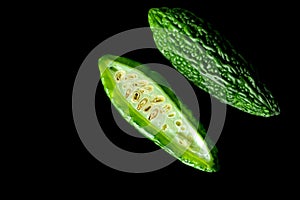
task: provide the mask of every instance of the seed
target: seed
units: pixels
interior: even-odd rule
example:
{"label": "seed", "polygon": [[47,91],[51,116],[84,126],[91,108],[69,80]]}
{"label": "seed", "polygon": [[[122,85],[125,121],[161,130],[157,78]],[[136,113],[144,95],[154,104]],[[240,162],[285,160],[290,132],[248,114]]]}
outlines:
{"label": "seed", "polygon": [[152,101],[154,103],[159,103],[164,101],[166,99],[164,97],[159,95],[160,96],[155,97]]}
{"label": "seed", "polygon": [[141,91],[144,93],[151,93],[153,90],[153,86],[149,85],[146,86],[141,88]]}
{"label": "seed", "polygon": [[167,128],[168,127],[167,124],[165,124],[162,126],[162,130],[165,131]]}
{"label": "seed", "polygon": [[181,120],[176,120],[175,122],[176,126],[181,126],[182,124]]}
{"label": "seed", "polygon": [[115,74],[115,78],[117,82],[121,81],[125,74],[125,71],[119,70],[121,71],[117,71]]}
{"label": "seed", "polygon": [[170,111],[172,108],[173,107],[169,104],[167,104],[162,107],[162,112],[166,113]]}
{"label": "seed", "polygon": [[150,105],[143,110],[146,112],[148,112],[151,108],[153,106]]}
{"label": "seed", "polygon": [[148,119],[149,120],[151,120],[155,118],[158,114],[158,110],[156,107],[149,116]]}
{"label": "seed", "polygon": [[125,78],[125,80],[129,80],[137,78],[137,75],[135,74],[128,74]]}
{"label": "seed", "polygon": [[133,95],[133,101],[135,102],[139,100],[140,96],[140,92],[139,91],[135,91]]}
{"label": "seed", "polygon": [[125,94],[125,98],[129,98],[128,97],[131,93],[132,90],[131,89],[127,89],[126,93]]}
{"label": "seed", "polygon": [[140,110],[148,101],[148,99],[147,98],[143,98],[140,102],[137,107],[137,110]]}
{"label": "seed", "polygon": [[141,80],[136,82],[135,81],[134,86],[143,87],[147,85],[148,83],[148,82],[144,80]]}
{"label": "seed", "polygon": [[170,118],[174,117],[175,115],[175,113],[171,113],[167,116]]}

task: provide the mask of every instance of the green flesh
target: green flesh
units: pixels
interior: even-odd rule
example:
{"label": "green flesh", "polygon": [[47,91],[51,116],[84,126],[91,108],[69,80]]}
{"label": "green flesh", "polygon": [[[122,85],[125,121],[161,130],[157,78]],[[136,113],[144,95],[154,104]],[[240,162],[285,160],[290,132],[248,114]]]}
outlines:
{"label": "green flesh", "polygon": [[[181,102],[176,96],[173,91],[165,85],[158,84],[154,81],[155,77],[146,76],[145,74],[158,74],[152,72],[147,68],[139,63],[123,57],[119,57],[111,55],[105,55],[100,58],[98,63],[101,75],[101,81],[105,91],[114,106],[126,121],[136,128],[140,133],[183,163],[206,172],[216,172],[219,168],[217,154],[217,149],[204,140],[206,132],[202,125],[192,116],[191,112],[183,106]],[[151,104],[151,107],[148,111],[147,109]],[[147,98],[147,103],[143,104],[146,100]],[[159,77],[160,81],[163,78]]]}
{"label": "green flesh", "polygon": [[177,70],[201,89],[209,93],[222,102],[246,112],[254,115],[268,117],[279,114],[280,110],[278,104],[270,92],[265,86],[257,77],[253,68],[233,47],[230,42],[220,35],[211,25],[187,10],[179,8],[170,9],[165,7],[160,8],[153,8],[149,10],[148,17],[154,40],[158,49],[171,63]]}

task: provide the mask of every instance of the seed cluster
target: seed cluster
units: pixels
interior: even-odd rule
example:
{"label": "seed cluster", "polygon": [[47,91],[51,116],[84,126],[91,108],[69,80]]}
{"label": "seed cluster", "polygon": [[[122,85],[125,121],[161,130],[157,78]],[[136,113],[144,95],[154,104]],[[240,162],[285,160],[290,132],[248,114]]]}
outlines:
{"label": "seed cluster", "polygon": [[168,100],[163,96],[162,92],[155,88],[154,84],[148,80],[144,80],[144,76],[139,76],[138,74],[129,72],[127,73],[122,70],[118,70],[114,76],[118,86],[123,95],[132,105],[138,111],[147,119],[153,124],[160,128],[162,131],[166,131],[170,129],[175,133],[182,132],[186,132],[186,127],[181,119],[180,114],[175,112]]}

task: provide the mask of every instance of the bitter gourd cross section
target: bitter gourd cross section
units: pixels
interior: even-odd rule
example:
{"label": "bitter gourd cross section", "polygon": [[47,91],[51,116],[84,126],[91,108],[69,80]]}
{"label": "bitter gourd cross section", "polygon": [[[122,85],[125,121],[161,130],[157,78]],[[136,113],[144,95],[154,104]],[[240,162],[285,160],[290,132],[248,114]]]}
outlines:
{"label": "bitter gourd cross section", "polygon": [[206,132],[201,123],[193,117],[191,111],[186,108],[172,90],[164,84],[160,84],[155,81],[155,77],[151,77],[151,70],[142,64],[124,57],[120,57],[112,55],[104,55],[99,59],[98,64],[100,72],[100,76],[103,87],[110,100],[116,109],[126,121],[136,128],[140,133],[170,154],[185,164],[206,172],[213,172],[218,171],[219,167],[217,153],[217,149],[206,136]]}

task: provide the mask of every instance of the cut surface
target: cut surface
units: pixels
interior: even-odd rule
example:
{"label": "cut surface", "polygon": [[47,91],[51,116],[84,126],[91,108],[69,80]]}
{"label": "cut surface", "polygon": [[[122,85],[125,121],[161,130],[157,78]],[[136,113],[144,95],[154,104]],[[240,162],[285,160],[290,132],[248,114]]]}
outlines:
{"label": "cut surface", "polygon": [[201,170],[211,172],[218,170],[216,147],[210,147],[203,138],[205,137],[206,133],[204,129],[198,127],[185,114],[178,103],[178,99],[174,99],[173,95],[169,94],[171,90],[164,90],[162,86],[157,84],[152,78],[145,75],[142,71],[135,68],[139,63],[128,59],[109,55],[105,55],[99,59],[99,67],[101,74],[101,80],[105,90],[112,103],[123,117],[128,122],[132,125],[141,133],[146,137],[154,142],[163,149],[182,162],[188,165]]}

